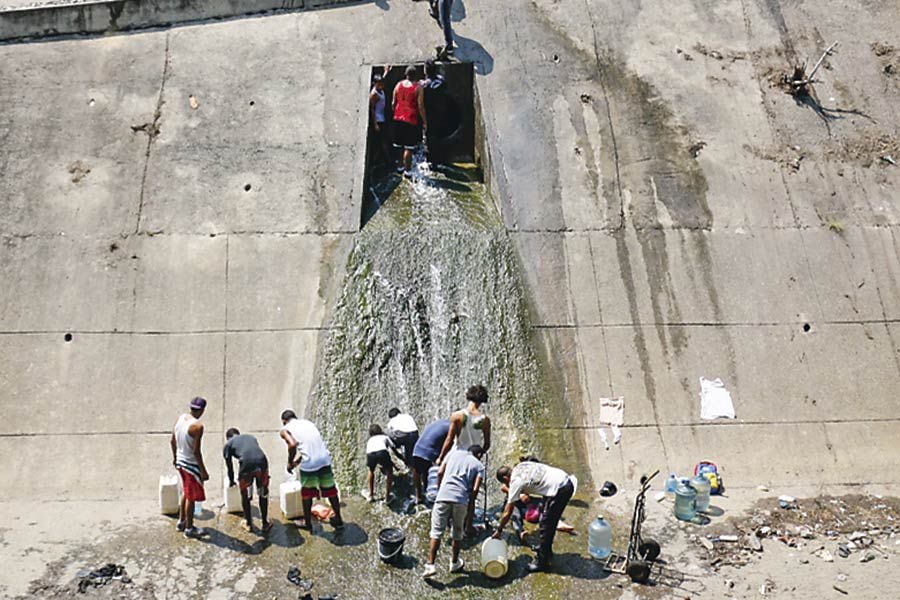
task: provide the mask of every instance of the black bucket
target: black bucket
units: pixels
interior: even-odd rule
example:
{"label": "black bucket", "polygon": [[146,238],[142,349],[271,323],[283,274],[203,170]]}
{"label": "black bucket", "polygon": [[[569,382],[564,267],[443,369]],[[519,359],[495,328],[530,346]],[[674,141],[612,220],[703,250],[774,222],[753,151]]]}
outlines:
{"label": "black bucket", "polygon": [[400,562],[405,541],[405,534],[400,529],[394,528],[385,528],[380,531],[378,535],[378,552],[380,559],[386,563],[395,565]]}

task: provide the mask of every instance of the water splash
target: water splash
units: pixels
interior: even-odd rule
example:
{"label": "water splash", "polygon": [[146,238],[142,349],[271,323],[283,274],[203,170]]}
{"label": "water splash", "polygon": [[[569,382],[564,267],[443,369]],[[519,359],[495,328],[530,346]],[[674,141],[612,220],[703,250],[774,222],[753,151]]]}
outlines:
{"label": "water splash", "polygon": [[412,414],[421,427],[463,406],[465,389],[478,382],[487,385],[491,399],[487,407],[495,428],[494,456],[534,450],[534,421],[538,415],[540,374],[532,347],[522,284],[512,244],[483,185],[474,178],[474,169],[452,168],[433,173],[419,156],[410,181],[394,177],[376,186],[379,198],[385,199],[379,211],[359,234],[348,260],[347,273],[334,313],[332,334],[326,343],[310,412],[328,441],[335,461],[337,478],[342,485],[357,488],[364,480],[364,443],[369,423],[386,423],[388,410],[395,405]]}

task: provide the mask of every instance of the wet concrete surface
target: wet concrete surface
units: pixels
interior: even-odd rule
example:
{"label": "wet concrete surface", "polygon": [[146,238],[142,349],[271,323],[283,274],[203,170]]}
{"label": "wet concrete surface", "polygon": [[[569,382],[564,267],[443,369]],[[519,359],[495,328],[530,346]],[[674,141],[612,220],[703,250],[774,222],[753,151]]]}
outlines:
{"label": "wet concrete surface", "polygon": [[[898,347],[897,170],[885,159],[897,142],[896,76],[891,74],[898,7],[888,2],[852,2],[838,11],[815,2],[684,1],[663,5],[568,0],[479,3],[456,0],[458,57],[474,61],[491,157],[489,186],[522,265],[536,346],[546,357],[553,396],[564,405],[541,429],[553,461],[598,483],[611,478],[627,495],[640,473],[654,468],[685,473],[701,458],[717,461],[736,495],[752,497],[758,485],[803,497],[864,490],[896,495]],[[420,3],[378,2],[321,12],[248,19],[110,37],[0,46],[0,279],[0,405],[6,418],[0,434],[3,554],[14,559],[0,580],[0,594],[24,596],[30,586],[70,582],[85,563],[113,561],[130,549],[129,567],[161,596],[184,597],[198,579],[211,597],[251,595],[313,545],[335,548],[319,536],[293,550],[274,545],[251,557],[239,550],[255,543],[220,524],[239,549],[185,543],[155,511],[156,480],[168,467],[167,431],[188,398],[199,393],[211,399],[204,450],[214,465],[223,428],[236,424],[256,434],[277,465],[285,452],[275,434],[281,409],[305,409],[359,219],[367,73],[373,64],[400,64],[428,56],[441,36]],[[835,594],[823,564],[808,572],[774,551],[754,569],[738,572],[739,597],[752,597],[771,573],[802,584],[779,582],[784,598]],[[572,596],[599,589],[613,596],[677,595],[580,577],[550,576],[489,591],[510,598],[529,587],[535,597]],[[798,103],[771,81],[795,58],[816,57],[835,39],[841,42],[815,86],[819,107]],[[712,423],[698,419],[698,377],[722,376],[734,396],[738,420]],[[626,396],[623,443],[606,452],[596,436],[598,396]],[[343,566],[389,579],[366,544],[339,551],[358,558]],[[698,571],[706,586],[682,595],[721,598],[721,578]],[[567,555],[587,556],[581,538],[560,540]],[[211,504],[220,498],[222,467],[212,469]],[[410,572],[395,580],[430,594]],[[747,497],[728,507],[728,514],[752,510]],[[892,597],[884,588],[868,587],[867,598]],[[327,580],[357,583],[322,568]],[[396,36],[399,22],[417,35]],[[144,543],[158,552],[137,558]]]}

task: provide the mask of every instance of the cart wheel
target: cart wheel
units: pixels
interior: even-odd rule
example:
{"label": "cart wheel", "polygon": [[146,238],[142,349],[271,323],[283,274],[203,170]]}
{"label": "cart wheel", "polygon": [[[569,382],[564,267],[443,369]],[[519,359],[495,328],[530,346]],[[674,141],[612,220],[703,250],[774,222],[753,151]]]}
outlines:
{"label": "cart wheel", "polygon": [[638,549],[638,555],[647,561],[653,561],[660,555],[660,547],[659,543],[652,539],[647,539],[643,540]]}
{"label": "cart wheel", "polygon": [[626,568],[626,573],[634,583],[645,583],[649,578],[651,570],[649,565],[645,562],[641,561],[635,561],[633,562],[629,562]]}

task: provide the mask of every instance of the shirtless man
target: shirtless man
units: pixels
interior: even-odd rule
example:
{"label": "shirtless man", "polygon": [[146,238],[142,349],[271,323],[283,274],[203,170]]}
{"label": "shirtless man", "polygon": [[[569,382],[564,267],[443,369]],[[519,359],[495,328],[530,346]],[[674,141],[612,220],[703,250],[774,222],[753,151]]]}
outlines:
{"label": "shirtless man", "polygon": [[182,414],[176,422],[171,438],[171,445],[174,465],[181,476],[183,493],[179,509],[179,518],[176,528],[188,538],[197,538],[205,534],[205,530],[193,526],[195,502],[205,501],[205,494],[203,482],[208,480],[209,476],[203,461],[201,444],[204,427],[199,420],[204,413],[207,402],[204,398],[196,397],[189,404],[190,413]]}

